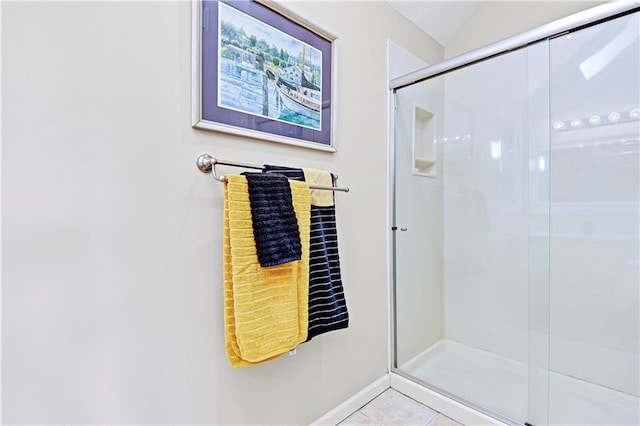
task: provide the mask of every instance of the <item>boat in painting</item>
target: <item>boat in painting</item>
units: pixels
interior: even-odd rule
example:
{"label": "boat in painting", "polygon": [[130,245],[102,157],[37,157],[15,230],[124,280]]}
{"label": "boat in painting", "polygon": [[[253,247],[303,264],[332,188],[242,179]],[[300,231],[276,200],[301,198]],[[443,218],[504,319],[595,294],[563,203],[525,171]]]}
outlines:
{"label": "boat in painting", "polygon": [[276,84],[280,94],[280,98],[284,106],[296,113],[319,121],[321,108],[321,98],[320,91],[307,88],[301,85],[293,84],[280,76]]}
{"label": "boat in painting", "polygon": [[301,66],[293,65],[283,68],[278,76],[272,73],[268,73],[268,77],[273,77],[276,81],[276,86],[279,93],[282,104],[287,108],[295,113],[320,122],[320,116],[322,103],[321,94],[321,88],[307,79],[303,70],[305,70],[304,57],[304,47]]}

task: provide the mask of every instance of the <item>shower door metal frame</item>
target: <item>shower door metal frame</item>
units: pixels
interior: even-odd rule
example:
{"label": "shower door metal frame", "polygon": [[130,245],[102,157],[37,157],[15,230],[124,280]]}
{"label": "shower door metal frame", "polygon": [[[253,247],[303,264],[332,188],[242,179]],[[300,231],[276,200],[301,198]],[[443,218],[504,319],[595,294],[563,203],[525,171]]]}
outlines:
{"label": "shower door metal frame", "polygon": [[615,0],[577,13],[542,26],[454,57],[433,65],[391,80],[390,87],[392,92],[403,87],[412,85],[435,76],[480,62],[495,56],[528,46],[530,44],[560,35],[566,32],[573,31],[596,24],[600,22],[640,10],[640,0]]}
{"label": "shower door metal frame", "polygon": [[391,261],[390,282],[390,292],[391,300],[389,305],[390,313],[390,348],[389,371],[424,387],[507,424],[521,424],[499,414],[470,402],[401,371],[397,367],[396,322],[397,318],[396,295],[396,255],[397,247],[395,234],[403,224],[397,223],[395,203],[396,203],[396,141],[395,128],[396,98],[395,94],[397,90],[426,80],[521,48],[525,48],[532,44],[595,25],[621,16],[640,11],[640,0],[614,0],[614,1],[597,6],[511,37],[435,64],[390,80],[389,84],[390,94],[390,111],[389,178],[390,192],[389,199],[390,231],[389,257]]}

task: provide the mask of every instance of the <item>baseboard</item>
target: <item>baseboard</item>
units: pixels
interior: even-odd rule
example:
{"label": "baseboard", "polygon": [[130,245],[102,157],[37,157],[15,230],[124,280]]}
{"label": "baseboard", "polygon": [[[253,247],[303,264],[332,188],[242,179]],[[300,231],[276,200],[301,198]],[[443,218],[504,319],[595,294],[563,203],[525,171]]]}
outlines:
{"label": "baseboard", "polygon": [[386,374],[357,393],[318,419],[309,424],[314,425],[328,425],[335,426],[363,406],[390,387],[390,382],[389,375]]}
{"label": "baseboard", "polygon": [[443,395],[422,386],[401,376],[394,373],[389,374],[390,387],[437,411],[450,418],[464,425],[492,425],[507,426],[507,424],[477,411]]}

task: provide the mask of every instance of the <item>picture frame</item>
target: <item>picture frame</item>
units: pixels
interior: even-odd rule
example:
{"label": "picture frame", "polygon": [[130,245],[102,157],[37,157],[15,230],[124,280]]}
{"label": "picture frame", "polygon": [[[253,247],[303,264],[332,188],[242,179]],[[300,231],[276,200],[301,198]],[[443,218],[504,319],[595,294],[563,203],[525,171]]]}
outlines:
{"label": "picture frame", "polygon": [[336,118],[336,54],[337,38],[277,3],[265,0],[193,0],[192,5],[192,124],[194,128],[226,133],[324,151],[336,152],[335,134]]}

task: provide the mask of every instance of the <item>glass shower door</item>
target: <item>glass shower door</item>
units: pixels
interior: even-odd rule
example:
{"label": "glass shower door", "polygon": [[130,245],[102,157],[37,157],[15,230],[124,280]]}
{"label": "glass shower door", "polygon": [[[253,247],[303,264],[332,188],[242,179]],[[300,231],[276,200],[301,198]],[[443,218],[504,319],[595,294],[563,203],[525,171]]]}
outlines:
{"label": "glass shower door", "polygon": [[[533,174],[530,167],[548,143],[548,87],[546,79],[538,80],[530,76],[548,76],[548,60],[531,60],[545,55],[547,48],[543,44],[532,54],[528,49],[521,49],[396,90],[395,157],[395,352],[396,371],[476,408],[511,422],[524,423],[531,419],[529,400],[546,401],[546,365],[538,365],[535,386],[530,386],[529,357],[547,360],[544,353],[530,351],[530,317],[541,318],[543,352],[547,346],[544,336],[548,306],[548,291],[537,292],[541,305],[530,305],[530,262],[539,267],[546,264],[548,205],[544,197],[546,172]],[[540,218],[530,218],[530,187],[535,184]],[[544,231],[538,234],[533,251],[530,231],[533,222]],[[534,405],[537,417],[546,418],[546,404]],[[547,289],[546,274],[534,276]],[[545,135],[530,146],[531,135]]]}
{"label": "glass shower door", "polygon": [[551,197],[550,260],[550,327],[549,424],[565,424],[640,425],[639,404],[640,353],[639,349],[640,323],[639,295],[640,277],[639,223],[640,217],[640,144],[640,11],[552,39],[550,43],[551,166],[550,193]]}
{"label": "glass shower door", "polygon": [[640,425],[640,12],[603,21],[395,90],[394,253],[395,372],[509,423],[539,425]]}

